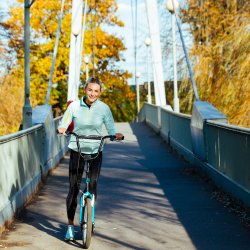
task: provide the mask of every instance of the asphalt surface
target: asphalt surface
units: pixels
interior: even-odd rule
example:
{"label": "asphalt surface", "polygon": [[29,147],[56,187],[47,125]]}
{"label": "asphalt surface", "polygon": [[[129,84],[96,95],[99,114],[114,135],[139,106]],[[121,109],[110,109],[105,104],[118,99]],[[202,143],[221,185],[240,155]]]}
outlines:
{"label": "asphalt surface", "polygon": [[[98,188],[98,199],[96,205],[96,228],[90,249],[99,250],[125,249],[148,250],[184,249],[182,250],[196,249],[207,250],[245,250],[250,249],[250,231],[244,225],[240,224],[239,219],[228,211],[223,205],[211,198],[211,187],[200,178],[189,174],[189,165],[171,152],[161,138],[143,124],[135,124],[121,123],[117,125],[119,131],[125,134],[125,141],[121,143],[111,142],[107,143],[104,152],[104,160]],[[5,233],[0,241],[0,248],[22,250],[20,249],[34,250],[38,249],[65,250],[82,248],[81,235],[78,224],[78,213],[75,220],[76,236],[76,241],[68,243],[63,241],[66,229],[66,219],[65,200],[68,188],[68,165],[69,157],[65,156],[61,163],[48,178],[44,186],[30,204],[23,211],[16,220],[9,231]]]}

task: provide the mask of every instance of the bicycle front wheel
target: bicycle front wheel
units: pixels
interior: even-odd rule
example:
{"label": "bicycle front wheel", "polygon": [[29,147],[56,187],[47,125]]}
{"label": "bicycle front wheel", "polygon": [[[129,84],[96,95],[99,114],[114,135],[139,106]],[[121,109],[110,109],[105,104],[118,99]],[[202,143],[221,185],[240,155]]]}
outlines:
{"label": "bicycle front wheel", "polygon": [[83,228],[82,232],[83,240],[83,248],[88,249],[90,245],[91,241],[92,233],[92,211],[91,200],[90,198],[86,198],[85,205],[83,209]]}

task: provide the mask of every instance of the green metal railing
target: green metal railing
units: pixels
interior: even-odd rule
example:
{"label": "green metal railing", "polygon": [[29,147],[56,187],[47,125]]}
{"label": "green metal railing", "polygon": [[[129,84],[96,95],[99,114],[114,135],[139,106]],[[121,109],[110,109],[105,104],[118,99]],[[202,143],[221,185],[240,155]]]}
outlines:
{"label": "green metal railing", "polygon": [[207,163],[221,173],[225,175],[246,189],[250,191],[250,129],[238,127],[230,125],[223,125],[219,123],[208,121],[205,127],[205,137],[207,153]]}

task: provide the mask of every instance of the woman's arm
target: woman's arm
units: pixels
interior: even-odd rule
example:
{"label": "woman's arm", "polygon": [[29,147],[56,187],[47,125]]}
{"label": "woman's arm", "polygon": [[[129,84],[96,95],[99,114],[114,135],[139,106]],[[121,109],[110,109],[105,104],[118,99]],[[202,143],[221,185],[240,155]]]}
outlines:
{"label": "woman's arm", "polygon": [[66,131],[68,127],[71,123],[73,118],[73,112],[72,105],[69,105],[63,116],[63,117],[58,127],[58,132],[62,134],[64,134]]}

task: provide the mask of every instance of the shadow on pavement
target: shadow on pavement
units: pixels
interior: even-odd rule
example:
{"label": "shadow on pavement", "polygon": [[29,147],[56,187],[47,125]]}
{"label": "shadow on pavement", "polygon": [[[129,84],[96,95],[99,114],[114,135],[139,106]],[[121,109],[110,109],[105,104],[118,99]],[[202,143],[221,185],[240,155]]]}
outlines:
{"label": "shadow on pavement", "polygon": [[[131,127],[138,141],[141,152],[145,159],[138,161],[148,170],[153,172],[159,182],[160,186],[171,205],[188,234],[196,248],[196,249],[209,250],[215,249],[222,250],[249,249],[250,245],[250,232],[242,225],[236,217],[228,212],[226,208],[221,204],[211,198],[211,187],[205,182],[196,176],[189,175],[185,174],[185,168],[191,167],[187,163],[181,160],[175,155],[171,153],[167,145],[150,129],[143,124],[138,124],[132,123]],[[148,188],[146,184],[146,193]]]}

